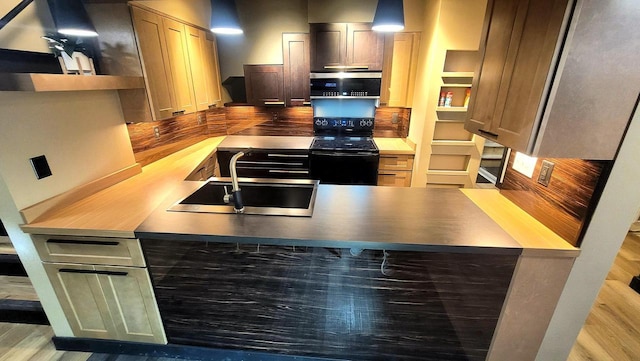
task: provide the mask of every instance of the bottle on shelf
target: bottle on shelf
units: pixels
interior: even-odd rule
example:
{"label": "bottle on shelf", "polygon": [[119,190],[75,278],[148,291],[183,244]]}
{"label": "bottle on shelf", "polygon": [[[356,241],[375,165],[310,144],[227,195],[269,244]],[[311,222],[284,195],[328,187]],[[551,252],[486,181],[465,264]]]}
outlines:
{"label": "bottle on shelf", "polygon": [[468,103],[469,103],[471,89],[469,88],[467,88],[465,94],[464,105],[463,105],[465,108],[468,107]]}
{"label": "bottle on shelf", "polygon": [[453,96],[453,92],[451,91],[447,91],[449,92],[446,92],[445,102],[444,103],[444,107],[451,107],[452,105]]}
{"label": "bottle on shelf", "polygon": [[442,91],[441,90],[438,106],[440,107],[444,107],[446,98],[446,92]]}

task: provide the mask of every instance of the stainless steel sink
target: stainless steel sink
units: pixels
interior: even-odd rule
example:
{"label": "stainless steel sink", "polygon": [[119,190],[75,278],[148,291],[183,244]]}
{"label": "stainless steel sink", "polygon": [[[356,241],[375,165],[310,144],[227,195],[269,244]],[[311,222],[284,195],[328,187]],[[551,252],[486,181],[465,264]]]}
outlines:
{"label": "stainless steel sink", "polygon": [[[241,190],[244,207],[244,214],[298,216],[312,216],[318,184],[318,180],[294,179],[273,179],[239,178],[239,183]],[[173,211],[209,213],[235,213],[233,204],[227,204],[223,201],[224,195],[231,192],[231,178],[210,178],[207,182],[190,195],[171,206],[168,210]]]}

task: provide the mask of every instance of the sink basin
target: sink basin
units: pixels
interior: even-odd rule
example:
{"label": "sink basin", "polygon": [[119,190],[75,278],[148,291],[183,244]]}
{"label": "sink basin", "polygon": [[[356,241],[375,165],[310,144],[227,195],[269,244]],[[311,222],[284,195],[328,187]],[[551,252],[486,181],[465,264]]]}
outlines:
{"label": "sink basin", "polygon": [[[312,216],[318,182],[314,180],[288,179],[273,179],[239,178],[239,184],[245,209],[243,214],[295,216]],[[209,213],[236,213],[232,204],[226,204],[223,200],[224,195],[231,192],[231,178],[210,178],[207,182],[190,195],[170,207],[168,211],[175,211]]]}

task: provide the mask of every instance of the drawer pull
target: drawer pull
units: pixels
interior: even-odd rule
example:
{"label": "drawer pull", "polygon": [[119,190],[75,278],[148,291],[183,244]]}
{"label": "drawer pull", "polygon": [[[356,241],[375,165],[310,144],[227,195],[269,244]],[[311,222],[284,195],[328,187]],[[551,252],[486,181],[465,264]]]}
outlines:
{"label": "drawer pull", "polygon": [[176,111],[171,114],[174,116],[181,115],[185,114],[185,110],[178,110],[180,111]]}
{"label": "drawer pull", "polygon": [[480,129],[477,130],[484,135],[491,136],[489,137],[497,138],[498,136],[499,135],[488,131],[487,131]]}
{"label": "drawer pull", "polygon": [[302,170],[270,170],[267,172],[271,173],[275,173],[300,174],[308,174],[309,172],[310,171]]}
{"label": "drawer pull", "polygon": [[48,239],[46,243],[63,244],[72,244],[89,245],[112,246],[116,246],[120,244],[120,242],[114,241],[94,241],[72,240]]}
{"label": "drawer pull", "polygon": [[107,271],[87,270],[71,269],[63,268],[58,271],[61,273],[69,273],[90,274],[104,275],[113,276],[127,276],[129,272]]}
{"label": "drawer pull", "polygon": [[282,154],[272,153],[268,153],[267,156],[270,157],[289,158],[307,158],[309,157],[308,154]]}

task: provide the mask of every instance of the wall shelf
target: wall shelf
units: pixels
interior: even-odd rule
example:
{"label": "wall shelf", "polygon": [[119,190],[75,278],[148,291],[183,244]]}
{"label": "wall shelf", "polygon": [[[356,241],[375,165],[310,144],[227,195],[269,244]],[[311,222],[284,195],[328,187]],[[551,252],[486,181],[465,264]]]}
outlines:
{"label": "wall shelf", "polygon": [[436,110],[438,112],[466,112],[468,108],[464,107],[437,107]]}
{"label": "wall shelf", "polygon": [[53,74],[27,73],[0,73],[0,91],[21,91],[44,92],[69,91],[108,90],[133,89],[144,89],[145,86],[143,77],[101,75],[75,75]]}

